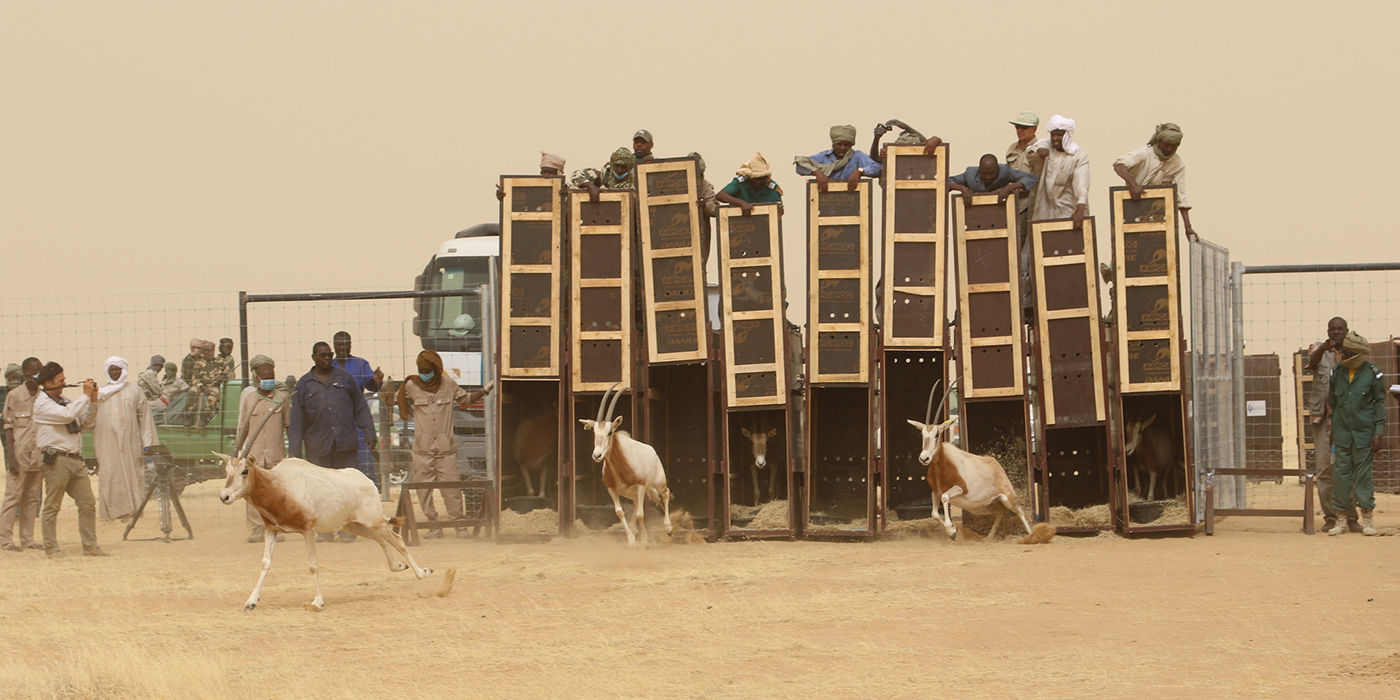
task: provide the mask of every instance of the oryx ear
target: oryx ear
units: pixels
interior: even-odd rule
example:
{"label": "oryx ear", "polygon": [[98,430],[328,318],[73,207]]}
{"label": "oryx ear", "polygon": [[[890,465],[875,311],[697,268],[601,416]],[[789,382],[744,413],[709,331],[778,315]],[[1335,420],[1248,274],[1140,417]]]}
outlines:
{"label": "oryx ear", "polygon": [[777,435],[778,433],[778,429],[776,428],[772,428],[774,429],[770,429],[768,433],[769,437],[773,437]]}
{"label": "oryx ear", "polygon": [[952,425],[957,422],[957,418],[950,418],[942,423],[940,426],[942,428],[946,428]]}
{"label": "oryx ear", "polygon": [[745,438],[749,438],[752,437],[751,433],[745,428],[741,428],[741,433]]}
{"label": "oryx ear", "polygon": [[923,423],[910,419],[906,421],[912,426],[922,432],[926,427]]}
{"label": "oryx ear", "polygon": [[590,419],[579,419],[579,423],[583,424],[585,430],[593,431],[594,427],[594,421]]}
{"label": "oryx ear", "polygon": [[257,468],[257,461],[255,457],[250,455],[246,459],[246,466],[250,468]]}
{"label": "oryx ear", "polygon": [[623,416],[617,416],[612,422],[612,429],[615,430],[622,424],[623,420]]}
{"label": "oryx ear", "polygon": [[220,458],[226,462],[232,462],[234,458],[232,456],[212,451],[211,450],[211,453]]}

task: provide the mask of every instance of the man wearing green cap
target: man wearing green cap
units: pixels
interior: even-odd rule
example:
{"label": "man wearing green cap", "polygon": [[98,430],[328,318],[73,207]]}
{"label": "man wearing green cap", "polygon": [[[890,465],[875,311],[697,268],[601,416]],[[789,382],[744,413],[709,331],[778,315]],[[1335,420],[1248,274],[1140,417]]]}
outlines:
{"label": "man wearing green cap", "polygon": [[1175,123],[1158,124],[1146,146],[1119,157],[1114,163],[1114,170],[1125,182],[1134,201],[1140,199],[1144,186],[1176,185],[1176,205],[1180,212],[1188,239],[1195,240],[1197,235],[1191,224],[1189,213],[1191,207],[1185,190],[1186,169],[1178,150],[1183,134]]}
{"label": "man wearing green cap", "polygon": [[[276,381],[275,362],[267,355],[259,354],[250,358],[249,367],[254,376],[251,384],[241,392],[236,441],[234,447],[235,454],[241,454],[247,442],[248,456],[258,468],[272,469],[286,457],[286,438],[290,420],[290,412],[287,408],[288,391]],[[260,514],[249,503],[246,507],[249,530],[248,543],[264,542],[265,526]]]}
{"label": "man wearing green cap", "polygon": [[[1342,359],[1333,372],[1329,386],[1328,404],[1331,415],[1333,460],[1332,508],[1339,513],[1345,512],[1349,505],[1349,497],[1353,498],[1359,511],[1363,534],[1370,536],[1378,534],[1371,519],[1375,503],[1372,469],[1373,455],[1380,449],[1386,416],[1384,378],[1382,372],[1369,361],[1370,347],[1366,339],[1354,331],[1348,331],[1341,348]],[[1327,534],[1335,536],[1348,532],[1347,523],[1340,518]]]}
{"label": "man wearing green cap", "polygon": [[[1005,161],[1010,168],[1031,174],[1039,178],[1043,160],[1035,146],[1039,119],[1034,113],[1025,111],[1009,122],[1014,128],[1018,139],[1006,148]],[[1020,227],[1027,231],[1031,206],[1031,192],[1026,192],[1018,204],[1018,216]]]}
{"label": "man wearing green cap", "polygon": [[837,125],[830,128],[831,149],[809,156],[799,156],[794,159],[796,174],[803,176],[813,176],[822,192],[826,192],[829,179],[845,180],[853,190],[861,177],[878,177],[883,167],[866,154],[854,149],[856,130],[852,125]]}

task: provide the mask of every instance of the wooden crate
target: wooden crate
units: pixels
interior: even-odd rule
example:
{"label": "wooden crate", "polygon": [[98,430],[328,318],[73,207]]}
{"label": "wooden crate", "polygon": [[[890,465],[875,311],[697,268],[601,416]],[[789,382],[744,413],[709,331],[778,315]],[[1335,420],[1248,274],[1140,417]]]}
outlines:
{"label": "wooden crate", "polygon": [[1182,390],[1182,330],[1180,302],[1177,207],[1175,187],[1146,187],[1140,200],[1132,200],[1126,187],[1111,188],[1116,316],[1119,329],[1116,335],[1120,391],[1125,394]]}
{"label": "wooden crate", "polygon": [[621,390],[632,388],[632,352],[634,317],[632,278],[633,194],[630,190],[605,190],[599,196],[600,202],[592,203],[587,192],[575,190],[570,194],[571,270],[571,385],[574,392],[604,391],[619,381]]}
{"label": "wooden crate", "polygon": [[1094,219],[1085,218],[1082,230],[1075,230],[1070,220],[1038,221],[1031,223],[1031,242],[1035,270],[1037,359],[1041,370],[1041,394],[1046,427],[1073,427],[1103,424],[1107,418],[1107,397],[1100,314],[1099,279]]}
{"label": "wooden crate", "polygon": [[1283,469],[1283,446],[1281,392],[1281,369],[1278,354],[1262,354],[1244,356],[1245,439],[1246,453],[1244,468]]}
{"label": "wooden crate", "polygon": [[952,203],[957,253],[958,355],[961,372],[959,395],[964,399],[1025,396],[1024,340],[1020,284],[1016,208],[1016,198],[1010,197],[1000,204],[995,195],[972,195],[970,204],[961,194],[955,194]]}
{"label": "wooden crate", "polygon": [[704,288],[704,262],[701,256],[701,237],[705,230],[696,206],[699,189],[696,162],[691,158],[674,158],[638,164],[637,175],[648,358],[650,364],[705,361],[709,357],[706,299]]}
{"label": "wooden crate", "polygon": [[871,182],[862,179],[852,191],[845,181],[830,181],[827,193],[820,192],[814,180],[808,182],[808,376],[809,385],[838,384],[866,384],[870,381],[871,205]]}
{"label": "wooden crate", "polygon": [[741,208],[732,206],[721,207],[718,212],[721,271],[721,294],[724,323],[724,363],[727,404],[731,409],[761,406],[785,406],[788,399],[787,361],[784,341],[786,325],[784,310],[781,218],[776,204],[754,205],[751,215],[743,216]]}
{"label": "wooden crate", "polygon": [[1314,462],[1313,453],[1314,448],[1311,419],[1311,412],[1307,409],[1307,404],[1314,380],[1313,372],[1305,368],[1309,354],[1309,350],[1305,348],[1293,354],[1295,406],[1299,468],[1309,470]]}
{"label": "wooden crate", "polygon": [[501,210],[502,299],[500,372],[503,378],[557,378],[560,372],[561,326],[561,283],[563,224],[560,197],[562,177],[502,176],[500,183],[505,195]]}
{"label": "wooden crate", "polygon": [[883,232],[883,258],[882,339],[884,347],[918,349],[943,348],[946,342],[945,303],[944,295],[947,261],[946,211],[948,174],[948,147],[946,143],[939,146],[933,156],[924,155],[924,146],[888,146],[885,169]]}

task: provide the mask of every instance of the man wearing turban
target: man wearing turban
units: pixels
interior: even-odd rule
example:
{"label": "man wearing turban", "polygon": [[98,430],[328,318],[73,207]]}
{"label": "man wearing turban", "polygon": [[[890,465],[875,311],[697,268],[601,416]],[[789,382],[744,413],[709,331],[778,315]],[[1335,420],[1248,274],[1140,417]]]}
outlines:
{"label": "man wearing turban", "polygon": [[[275,363],[269,356],[258,354],[249,359],[249,369],[252,374],[251,383],[243,389],[240,397],[237,430],[233,453],[241,455],[246,447],[251,466],[267,469],[273,468],[286,457],[286,441],[291,415],[287,402],[290,392],[277,381]],[[263,542],[266,532],[262,516],[250,504],[246,504],[246,514],[249,530],[248,543]]]}
{"label": "man wearing turban", "polygon": [[761,153],[756,153],[753,157],[736,171],[736,177],[716,195],[717,201],[741,207],[744,215],[751,215],[753,204],[777,202],[779,214],[783,213],[782,190],[771,178],[771,167]]}
{"label": "man wearing turban", "polygon": [[[541,177],[557,177],[563,174],[566,160],[561,156],[546,152],[541,151],[541,159],[539,169],[539,173]],[[498,181],[496,187],[496,196],[498,200],[503,200],[506,194]]]}
{"label": "man wearing turban", "polygon": [[1039,184],[1034,193],[1031,220],[1073,219],[1073,229],[1081,229],[1083,219],[1087,214],[1090,179],[1089,158],[1074,139],[1076,122],[1057,113],[1047,123],[1050,139],[1037,142],[1037,153],[1043,161]]}
{"label": "man wearing turban", "polygon": [[599,189],[635,189],[635,180],[634,173],[636,161],[634,154],[630,149],[623,147],[613,152],[603,169],[585,168],[572,174],[569,183],[572,188],[590,190],[590,199],[596,203]]}
{"label": "man wearing turban", "polygon": [[812,156],[799,156],[794,159],[796,174],[803,176],[814,176],[820,191],[826,192],[829,179],[845,180],[853,190],[861,177],[876,177],[881,173],[882,166],[868,155],[853,148],[857,132],[853,125],[838,125],[831,127],[829,132],[832,148],[818,153]]}
{"label": "man wearing turban", "polygon": [[[1372,518],[1375,501],[1372,468],[1374,454],[1381,448],[1386,416],[1384,377],[1380,369],[1369,361],[1370,347],[1366,339],[1354,331],[1349,331],[1342,344],[1340,364],[1334,369],[1329,385],[1328,406],[1330,411],[1333,454],[1332,508],[1341,513],[1349,506],[1349,497],[1355,499],[1364,535],[1377,535]],[[1339,520],[1327,534],[1337,536],[1348,530],[1346,523]]]}
{"label": "man wearing turban", "polygon": [[[458,481],[458,444],[453,428],[454,410],[470,406],[491,391],[493,383],[489,382],[482,390],[469,392],[457,384],[454,378],[446,371],[443,360],[436,351],[422,350],[416,360],[417,374],[411,375],[400,386],[396,399],[402,419],[415,421],[412,448],[413,480],[417,482]],[[440,489],[450,520],[465,519],[461,489]],[[438,512],[435,506],[432,488],[419,491],[419,501],[427,521],[438,521]],[[434,528],[424,538],[442,538],[442,529]],[[467,537],[467,530],[457,528],[457,537]]]}
{"label": "man wearing turban", "polygon": [[159,442],[149,403],[142,390],[129,380],[129,367],[125,359],[113,355],[105,363],[107,384],[99,389],[94,429],[92,435],[95,455],[100,466],[99,473],[100,516],[106,521],[126,520],[135,514],[145,490],[144,478],[145,456],[152,453]]}
{"label": "man wearing turban", "polygon": [[1328,399],[1332,374],[1341,359],[1341,350],[1349,329],[1346,320],[1336,316],[1327,323],[1327,340],[1312,345],[1305,369],[1313,373],[1311,389],[1306,401],[1314,448],[1314,471],[1318,500],[1324,516],[1323,531],[1330,531],[1342,518],[1351,532],[1362,532],[1354,501],[1348,496],[1349,506],[1342,511],[1335,510],[1332,504],[1333,482],[1333,463],[1330,415],[1328,417]]}
{"label": "man wearing turban", "polygon": [[1175,123],[1158,124],[1146,145],[1120,157],[1114,162],[1114,170],[1125,181],[1132,199],[1139,200],[1145,186],[1176,185],[1176,202],[1188,239],[1195,240],[1197,235],[1191,224],[1189,216],[1190,205],[1185,190],[1186,168],[1178,151],[1183,133]]}

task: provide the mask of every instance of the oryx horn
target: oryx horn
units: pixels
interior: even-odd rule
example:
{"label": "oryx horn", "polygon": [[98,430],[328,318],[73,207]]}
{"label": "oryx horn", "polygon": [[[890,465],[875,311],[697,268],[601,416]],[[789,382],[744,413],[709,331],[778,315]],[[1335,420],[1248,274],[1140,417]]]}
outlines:
{"label": "oryx horn", "polygon": [[609,395],[612,391],[620,385],[620,381],[615,383],[606,390],[600,400],[599,409],[595,421],[597,423],[601,423],[605,420],[604,416],[606,411],[610,420],[611,416],[611,409],[606,409]]}
{"label": "oryx horn", "polygon": [[279,413],[291,397],[288,396],[266,415],[257,427],[245,440],[243,448],[237,456],[238,458],[242,459],[246,458],[249,453],[254,442],[266,424],[271,418]]}
{"label": "oryx horn", "polygon": [[[622,392],[620,388],[613,395],[611,401],[608,406],[606,417],[603,419],[606,421],[611,421],[613,417],[613,413],[617,402]],[[612,385],[616,387],[621,383],[619,382]]]}
{"label": "oryx horn", "polygon": [[927,403],[925,419],[924,423],[927,425],[931,422],[933,407],[937,388],[941,380],[937,380],[931,388]]}
{"label": "oryx horn", "polygon": [[944,415],[947,403],[947,401],[957,382],[956,379],[951,382],[942,399],[940,402],[938,410],[935,417]]}

